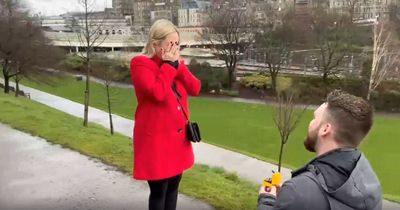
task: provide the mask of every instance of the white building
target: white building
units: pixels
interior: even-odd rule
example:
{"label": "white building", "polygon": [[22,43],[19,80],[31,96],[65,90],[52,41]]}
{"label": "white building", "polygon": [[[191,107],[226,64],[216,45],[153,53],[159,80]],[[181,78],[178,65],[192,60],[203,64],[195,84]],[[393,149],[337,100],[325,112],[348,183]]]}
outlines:
{"label": "white building", "polygon": [[329,8],[335,10],[340,13],[345,14],[349,14],[350,8],[349,4],[353,2],[356,2],[355,6],[354,4],[353,19],[354,21],[370,19],[374,19],[379,16],[387,14],[389,11],[389,6],[392,4],[398,4],[398,0],[371,0],[359,1],[351,0],[353,1],[345,0],[329,0]]}
{"label": "white building", "polygon": [[182,8],[178,10],[178,26],[181,27],[194,27],[203,26],[204,24],[207,20],[207,9],[208,9],[210,5],[210,1],[191,0],[187,0],[182,2]]}
{"label": "white building", "polygon": [[166,19],[172,21],[172,12],[171,10],[163,9],[164,10],[160,10],[152,11],[150,13],[150,17],[151,23],[153,23],[157,20],[162,19]]}
{"label": "white building", "polygon": [[47,31],[62,32],[72,32],[72,28],[70,27],[68,27],[68,19],[65,18],[60,16],[49,16],[51,17],[46,17],[40,18],[40,26],[44,28],[43,29]]}
{"label": "white building", "polygon": [[[69,33],[77,32],[83,29],[85,25],[84,17],[83,13],[78,12],[74,13],[67,13],[59,16],[45,17],[41,18],[40,23],[44,30],[52,32]],[[117,35],[131,35],[131,26],[128,20],[123,17],[119,17],[113,16],[104,18],[104,13],[96,12],[98,13],[92,13],[89,17],[89,30],[98,30],[98,26],[101,26],[98,34]]]}
{"label": "white building", "polygon": [[189,9],[179,9],[178,12],[178,25],[179,27],[183,27],[194,26],[192,27],[201,26],[204,22],[204,15],[199,8],[191,8]]}
{"label": "white building", "polygon": [[112,6],[116,11],[116,13],[120,16],[124,16],[133,15],[134,11],[134,9],[133,2],[135,1],[129,0],[112,0]]}

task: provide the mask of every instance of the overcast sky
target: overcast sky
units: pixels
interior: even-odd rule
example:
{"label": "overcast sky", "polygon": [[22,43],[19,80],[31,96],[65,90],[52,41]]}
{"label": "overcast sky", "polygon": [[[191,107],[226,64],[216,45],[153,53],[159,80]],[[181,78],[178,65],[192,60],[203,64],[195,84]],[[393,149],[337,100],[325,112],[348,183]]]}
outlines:
{"label": "overcast sky", "polygon": [[[79,3],[80,0],[23,0],[26,2],[27,6],[31,11],[33,13],[42,13],[42,15],[50,16],[55,15],[59,15],[68,12],[79,11],[83,11],[82,7]],[[95,11],[99,11],[104,9],[105,6],[110,7],[112,6],[112,0],[88,0],[89,2],[93,2],[93,7]]]}

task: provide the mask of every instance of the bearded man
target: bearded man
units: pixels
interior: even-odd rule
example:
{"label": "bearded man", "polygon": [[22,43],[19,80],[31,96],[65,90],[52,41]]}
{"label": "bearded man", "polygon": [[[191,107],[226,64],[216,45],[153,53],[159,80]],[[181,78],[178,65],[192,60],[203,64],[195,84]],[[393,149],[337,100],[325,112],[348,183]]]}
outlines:
{"label": "bearded man", "polygon": [[363,99],[341,91],[335,90],[328,95],[326,101],[314,111],[314,117],[309,124],[308,135],[304,142],[305,148],[311,152],[315,152],[317,157],[301,168],[292,173],[292,179],[288,180],[280,187],[261,187],[258,202],[258,210],[378,210],[382,210],[382,195],[379,181],[367,159],[358,148],[360,144],[369,131],[373,123],[373,111],[368,102]]}

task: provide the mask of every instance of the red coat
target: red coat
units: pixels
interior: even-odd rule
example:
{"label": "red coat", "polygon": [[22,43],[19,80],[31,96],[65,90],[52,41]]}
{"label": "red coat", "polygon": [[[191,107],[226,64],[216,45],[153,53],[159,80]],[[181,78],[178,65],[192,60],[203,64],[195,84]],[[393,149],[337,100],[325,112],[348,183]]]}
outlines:
{"label": "red coat", "polygon": [[174,82],[179,93],[182,97],[181,102],[184,109],[189,115],[188,104],[188,94],[194,96],[198,95],[202,84],[188,69],[182,60],[177,70],[169,64],[165,64],[156,56],[151,59],[145,56],[136,56],[131,61],[131,77],[135,90],[138,103],[135,115],[134,140],[134,161],[133,178],[140,180],[158,180],[168,178],[180,174],[185,170],[193,166],[194,162],[194,156],[191,143],[186,138],[186,126],[187,122],[179,105],[176,97],[171,87]]}

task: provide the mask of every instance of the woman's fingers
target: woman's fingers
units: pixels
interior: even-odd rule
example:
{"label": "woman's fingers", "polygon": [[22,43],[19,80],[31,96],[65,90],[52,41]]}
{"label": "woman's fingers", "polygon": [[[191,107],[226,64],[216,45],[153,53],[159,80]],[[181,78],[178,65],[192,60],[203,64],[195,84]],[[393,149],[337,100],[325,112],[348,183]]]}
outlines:
{"label": "woman's fingers", "polygon": [[175,44],[172,50],[172,53],[175,55],[177,51],[177,48]]}
{"label": "woman's fingers", "polygon": [[171,43],[168,50],[163,49],[163,48],[161,49],[162,55],[162,59],[164,60],[175,61],[179,60],[180,56],[180,46],[175,44]]}
{"label": "woman's fingers", "polygon": [[174,54],[174,58],[175,56],[176,60],[178,60],[180,56],[180,47],[177,45],[175,45]]}

